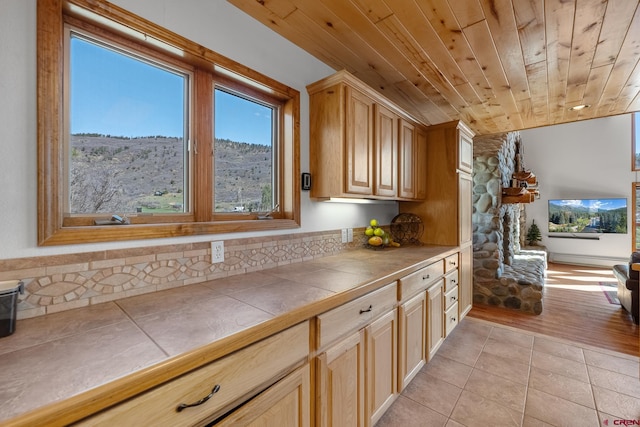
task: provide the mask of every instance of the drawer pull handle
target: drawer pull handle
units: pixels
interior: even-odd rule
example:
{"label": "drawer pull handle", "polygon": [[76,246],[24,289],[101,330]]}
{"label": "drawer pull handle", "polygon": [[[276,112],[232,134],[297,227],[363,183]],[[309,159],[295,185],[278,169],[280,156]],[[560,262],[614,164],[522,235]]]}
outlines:
{"label": "drawer pull handle", "polygon": [[430,278],[430,276],[428,273],[427,275],[423,275],[422,279],[425,280]]}
{"label": "drawer pull handle", "polygon": [[449,261],[449,264],[452,265],[456,265],[456,261]]}
{"label": "drawer pull handle", "polygon": [[368,313],[366,312],[371,312],[373,307],[372,306],[371,304],[367,309],[360,309],[359,314]]}
{"label": "drawer pull handle", "polygon": [[456,296],[452,296],[451,299],[451,301],[455,301],[456,300]]}
{"label": "drawer pull handle", "polygon": [[451,317],[451,322],[455,322],[456,321],[456,317]]}
{"label": "drawer pull handle", "polygon": [[186,408],[197,406],[198,406],[208,401],[216,393],[220,390],[220,385],[216,384],[213,388],[210,394],[208,395],[196,402],[191,404],[186,404],[182,403],[177,406],[176,409],[177,412],[180,412]]}
{"label": "drawer pull handle", "polygon": [[456,284],[457,280],[456,282],[456,279],[451,279],[451,283],[454,284]]}

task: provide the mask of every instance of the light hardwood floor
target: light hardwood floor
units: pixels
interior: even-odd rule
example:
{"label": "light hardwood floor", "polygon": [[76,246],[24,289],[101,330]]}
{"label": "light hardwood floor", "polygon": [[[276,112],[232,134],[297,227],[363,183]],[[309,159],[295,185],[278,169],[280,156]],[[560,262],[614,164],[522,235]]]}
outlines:
{"label": "light hardwood floor", "polygon": [[470,312],[469,316],[524,330],[595,346],[636,356],[640,356],[639,328],[633,322],[630,314],[618,305],[610,304],[600,287],[599,282],[615,282],[611,268],[578,266],[549,263],[545,283],[543,301],[543,312],[539,315],[527,314],[512,310],[476,304]]}

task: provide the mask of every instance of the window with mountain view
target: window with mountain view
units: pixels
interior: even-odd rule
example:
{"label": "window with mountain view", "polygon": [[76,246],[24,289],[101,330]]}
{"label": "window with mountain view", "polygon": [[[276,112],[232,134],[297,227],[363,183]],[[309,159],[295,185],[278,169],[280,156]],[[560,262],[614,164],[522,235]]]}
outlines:
{"label": "window with mountain view", "polygon": [[632,171],[640,171],[640,113],[636,112],[632,114],[632,156],[633,154],[632,163]]}
{"label": "window with mountain view", "polygon": [[188,73],[101,43],[71,32],[70,41],[70,116],[68,182],[68,213],[75,214],[116,213],[123,215],[134,213],[167,213],[188,211],[188,180],[184,180],[188,170],[186,107],[189,84]]}
{"label": "window with mountain view", "polygon": [[277,133],[274,119],[277,115],[277,107],[254,99],[250,99],[232,91],[216,88],[214,102],[215,154],[214,177],[214,212],[270,212],[274,206],[274,170],[275,152],[274,137]]}
{"label": "window with mountain view", "polygon": [[[74,2],[66,0],[39,0],[37,9],[38,207],[38,245],[53,245],[288,229],[300,227],[300,176],[299,154],[300,92],[123,9],[98,2]],[[127,221],[110,221],[119,215]]]}

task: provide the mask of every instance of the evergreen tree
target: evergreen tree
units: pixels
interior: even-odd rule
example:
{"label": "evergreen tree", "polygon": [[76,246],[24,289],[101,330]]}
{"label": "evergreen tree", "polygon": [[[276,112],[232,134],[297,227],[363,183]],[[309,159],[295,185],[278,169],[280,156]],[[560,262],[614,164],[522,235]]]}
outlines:
{"label": "evergreen tree", "polygon": [[540,231],[538,227],[535,223],[535,221],[533,221],[527,233],[526,239],[528,245],[536,245],[537,242],[541,240],[542,236]]}

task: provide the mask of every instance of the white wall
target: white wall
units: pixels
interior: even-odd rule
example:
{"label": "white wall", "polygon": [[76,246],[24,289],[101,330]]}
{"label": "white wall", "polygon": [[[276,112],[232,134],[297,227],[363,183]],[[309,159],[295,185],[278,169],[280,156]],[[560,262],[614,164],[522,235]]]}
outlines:
{"label": "white wall", "polygon": [[[245,237],[249,234],[235,234],[113,243],[37,248],[36,53],[36,0],[0,0],[0,119],[0,219],[0,260],[4,259],[173,243]],[[306,85],[333,73],[332,69],[224,1],[213,0],[112,0],[114,4],[120,6],[300,91],[301,95],[301,171],[309,171],[309,115]],[[347,205],[311,202],[306,191],[301,193],[302,228],[287,232],[304,232],[366,226],[372,217],[387,225],[397,212],[397,205]],[[254,235],[269,235],[275,232],[262,232]]]}
{"label": "white wall", "polygon": [[[526,206],[527,228],[534,219],[541,231],[543,239],[541,244],[547,247],[551,259],[560,262],[608,266],[628,260],[632,246],[631,229],[632,225],[631,194],[632,182],[638,181],[637,173],[631,171],[632,133],[632,115],[626,115],[590,120],[523,131],[521,135],[523,141],[525,167],[532,170],[538,178],[541,198]],[[548,238],[548,199],[602,198],[606,197],[623,197],[628,199],[628,234],[602,234],[599,240]]]}

